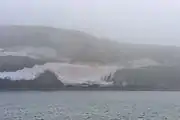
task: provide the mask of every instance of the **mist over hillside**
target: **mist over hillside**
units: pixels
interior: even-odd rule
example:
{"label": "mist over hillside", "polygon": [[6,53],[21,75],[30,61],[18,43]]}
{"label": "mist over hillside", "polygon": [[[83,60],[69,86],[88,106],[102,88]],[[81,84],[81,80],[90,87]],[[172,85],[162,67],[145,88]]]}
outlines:
{"label": "mist over hillside", "polygon": [[61,60],[65,60],[66,62],[73,63],[85,63],[100,64],[105,65],[103,64],[124,65],[130,65],[134,60],[149,59],[150,61],[154,61],[161,64],[170,65],[175,65],[179,64],[180,56],[180,48],[172,46],[148,45],[139,45],[123,43],[120,43],[106,39],[101,39],[85,33],[80,31],[71,30],[47,27],[35,26],[0,26],[0,47],[6,49],[10,49],[13,47],[18,47],[20,48],[24,46],[36,47],[38,48],[43,47],[47,47],[53,49],[57,52],[57,59]]}
{"label": "mist over hillside", "polygon": [[[161,86],[161,80],[169,74],[176,82],[176,78],[172,76],[174,75],[172,71],[168,71],[170,66],[176,73],[178,76],[179,69],[175,69],[174,70],[175,66],[180,66],[180,48],[173,46],[147,45],[121,43],[106,39],[99,38],[80,31],[71,30],[47,27],[37,26],[1,26],[0,29],[0,79],[4,79],[19,80],[17,79],[29,80],[34,79],[38,74],[42,73],[47,70],[50,70],[57,74],[63,83],[64,84],[82,84],[86,83],[91,84],[99,84],[108,85],[112,83],[112,81],[110,82],[105,81],[102,79],[109,75],[114,73],[115,76],[111,76],[116,82],[122,85],[124,80],[130,84],[132,80],[133,85],[137,85],[134,87],[140,87],[133,82],[140,81],[142,87],[152,86],[152,85],[156,84]],[[167,84],[167,85],[172,82],[169,80],[165,79]],[[143,74],[145,78],[140,78],[137,76]],[[152,76],[156,76],[155,81],[151,80]],[[157,82],[158,78],[161,78],[160,82]],[[162,69],[158,69],[157,67],[162,67]],[[152,74],[151,70],[156,72]],[[147,79],[146,82],[142,80]],[[175,82],[171,85],[174,86]],[[152,66],[155,69],[151,69]],[[140,69],[145,67],[146,69]],[[165,72],[162,70],[165,69]],[[142,72],[145,70],[145,73]],[[145,82],[146,84],[142,84]]]}

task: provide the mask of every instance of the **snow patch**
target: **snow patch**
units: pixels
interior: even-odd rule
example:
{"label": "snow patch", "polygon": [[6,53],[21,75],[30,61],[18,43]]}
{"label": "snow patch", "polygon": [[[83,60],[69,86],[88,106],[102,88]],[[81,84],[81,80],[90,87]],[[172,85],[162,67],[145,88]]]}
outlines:
{"label": "snow patch", "polygon": [[0,78],[4,78],[7,77],[13,80],[23,79],[26,80],[31,80],[41,73],[42,73],[46,70],[50,70],[56,73],[62,82],[66,84],[79,84],[86,83],[105,84],[109,84],[109,83],[102,80],[101,78],[114,72],[119,68],[115,66],[97,66],[83,65],[77,64],[59,63],[47,63],[44,65],[37,65],[32,68],[25,68],[21,70],[19,70],[15,72],[1,72],[0,74]]}
{"label": "snow patch", "polygon": [[18,46],[20,47],[15,47],[3,49],[0,49],[0,56],[6,56],[10,55],[15,56],[27,56],[33,58],[55,58],[57,57],[57,53],[56,50],[53,49],[49,47],[39,47],[23,46],[24,47]]}
{"label": "snow patch", "polygon": [[130,62],[129,63],[132,68],[146,67],[151,66],[157,66],[161,64],[151,59],[147,58],[143,58],[143,59],[134,60]]}

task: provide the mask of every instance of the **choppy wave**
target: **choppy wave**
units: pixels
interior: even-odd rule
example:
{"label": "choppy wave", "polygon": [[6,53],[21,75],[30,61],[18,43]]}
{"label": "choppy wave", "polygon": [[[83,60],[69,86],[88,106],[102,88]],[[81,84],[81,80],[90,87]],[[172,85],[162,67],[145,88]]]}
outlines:
{"label": "choppy wave", "polygon": [[[179,92],[174,93],[172,92],[163,92],[165,93],[159,92],[45,92],[14,92],[12,93],[6,92],[0,94],[1,99],[0,102],[0,119],[3,120],[178,120],[180,117],[180,102],[179,104],[180,97],[176,96],[180,94]],[[160,98],[153,98],[154,95],[159,95],[162,93],[162,97]],[[170,97],[171,98],[163,99],[166,97]],[[18,97],[15,100],[14,97]]]}

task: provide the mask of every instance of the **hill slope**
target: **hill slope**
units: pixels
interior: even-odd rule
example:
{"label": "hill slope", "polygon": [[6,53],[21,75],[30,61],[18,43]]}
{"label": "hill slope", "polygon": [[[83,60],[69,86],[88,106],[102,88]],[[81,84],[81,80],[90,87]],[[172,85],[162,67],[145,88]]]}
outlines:
{"label": "hill slope", "polygon": [[179,64],[180,58],[180,47],[172,47],[153,45],[138,45],[119,43],[107,40],[97,38],[83,32],[71,30],[67,30],[48,27],[32,26],[0,26],[0,48],[9,48],[17,46],[22,46],[45,47],[49,47],[55,49],[57,52],[57,59],[65,59],[69,62],[74,63],[81,63],[112,64],[119,65],[124,64],[128,65],[130,61],[131,63],[135,60],[148,59],[152,60],[158,63],[169,65],[174,65]]}
{"label": "hill slope", "polygon": [[180,68],[179,66],[175,67],[158,66],[154,67],[148,67],[132,69],[126,69],[118,70],[114,75],[114,79],[113,77],[114,83],[115,85],[120,86],[129,87],[129,89],[132,88],[140,89],[141,88],[147,88],[151,90],[180,90],[180,73],[179,75]]}

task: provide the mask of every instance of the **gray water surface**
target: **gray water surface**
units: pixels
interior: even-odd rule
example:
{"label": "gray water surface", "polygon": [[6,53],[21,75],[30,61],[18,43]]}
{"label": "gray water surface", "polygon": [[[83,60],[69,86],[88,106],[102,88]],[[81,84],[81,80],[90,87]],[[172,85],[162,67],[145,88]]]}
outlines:
{"label": "gray water surface", "polygon": [[137,92],[139,91],[133,92],[121,92],[113,91],[109,92],[105,91],[74,91],[76,92],[70,91],[46,92],[36,92],[32,91],[30,92],[0,92],[0,120],[180,120],[180,92]]}

